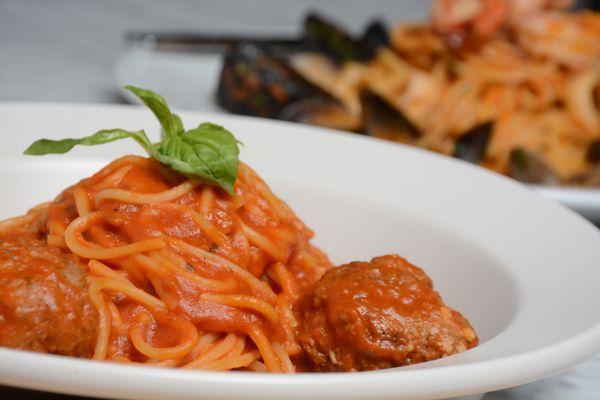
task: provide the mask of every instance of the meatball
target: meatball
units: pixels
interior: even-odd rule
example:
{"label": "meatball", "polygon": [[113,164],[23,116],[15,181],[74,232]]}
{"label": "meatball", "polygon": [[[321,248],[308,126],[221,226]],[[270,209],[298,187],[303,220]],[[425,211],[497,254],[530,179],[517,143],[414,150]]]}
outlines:
{"label": "meatball", "polygon": [[14,348],[65,355],[84,357],[91,357],[94,349],[98,320],[97,311],[88,297],[85,266],[80,263],[76,257],[64,254],[57,248],[50,247],[32,235],[19,235],[0,239],[0,345]]}
{"label": "meatball", "polygon": [[369,262],[354,262],[331,269],[316,284],[314,290],[300,301],[297,311],[300,322],[298,339],[312,368],[317,371],[356,371],[380,369],[408,365],[431,360],[461,352],[477,345],[477,336],[467,320],[458,312],[444,305],[440,296],[433,288],[432,280],[419,268],[396,254],[374,258]]}

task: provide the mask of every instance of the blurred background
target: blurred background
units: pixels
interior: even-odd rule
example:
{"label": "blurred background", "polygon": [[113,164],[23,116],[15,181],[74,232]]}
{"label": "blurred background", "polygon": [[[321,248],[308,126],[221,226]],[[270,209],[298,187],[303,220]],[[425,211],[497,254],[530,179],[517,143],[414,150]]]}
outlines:
{"label": "blurred background", "polygon": [[[430,1],[368,0],[299,0],[295,1],[265,0],[252,1],[236,0],[205,1],[123,0],[87,1],[69,0],[0,0],[0,101],[125,103],[129,100],[120,88],[126,83],[145,86],[161,93],[177,108],[204,110],[218,110],[214,100],[222,59],[221,53],[210,51],[204,54],[189,52],[155,52],[152,40],[126,41],[129,32],[196,32],[218,36],[293,38],[302,33],[304,16],[313,10],[330,18],[352,35],[360,35],[369,23],[377,19],[389,27],[400,21],[427,21]],[[600,363],[596,359],[568,373],[532,385],[487,395],[485,400],[518,399],[548,399],[591,400],[600,398]],[[0,387],[0,398],[60,398],[54,396]],[[576,8],[600,9],[600,0],[581,0],[574,3]]]}
{"label": "blurred background", "polygon": [[375,18],[380,18],[390,25],[399,20],[420,20],[426,17],[429,5],[427,1],[408,1],[378,0],[366,2],[359,0],[312,0],[290,1],[268,0],[249,1],[239,0],[205,1],[179,0],[172,1],[154,0],[117,0],[95,1],[57,0],[49,2],[42,0],[1,0],[0,8],[0,100],[31,101],[98,102],[122,102],[115,72],[115,64],[129,49],[124,40],[127,31],[193,31],[248,35],[296,35],[301,31],[304,14],[315,9],[332,17],[350,31],[361,32],[366,23]]}
{"label": "blurred background", "polygon": [[[258,0],[254,1],[234,0],[208,1],[178,0],[114,0],[92,1],[64,0],[0,0],[0,101],[124,102],[118,89],[120,83],[115,74],[115,63],[130,50],[123,39],[127,31],[195,31],[220,33],[257,34],[292,36],[301,32],[303,18],[307,12],[316,10],[328,16],[353,33],[361,32],[367,23],[374,19],[380,19],[390,26],[399,21],[423,21],[428,15],[430,0],[330,0],[326,1],[312,0],[281,1],[277,0]],[[599,8],[599,0],[578,0],[577,7]]]}

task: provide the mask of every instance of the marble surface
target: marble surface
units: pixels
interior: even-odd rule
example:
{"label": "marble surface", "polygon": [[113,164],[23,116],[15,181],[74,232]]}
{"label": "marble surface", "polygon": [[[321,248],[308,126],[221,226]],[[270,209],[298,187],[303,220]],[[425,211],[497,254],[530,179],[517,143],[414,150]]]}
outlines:
{"label": "marble surface", "polygon": [[[114,0],[92,1],[62,0],[0,0],[0,101],[97,102],[103,103],[124,102],[116,85],[113,70],[115,60],[126,51],[122,35],[129,30],[193,30],[217,32],[293,34],[298,31],[301,18],[306,11],[316,9],[333,16],[350,30],[358,31],[371,19],[380,18],[389,23],[399,20],[424,19],[429,5],[427,1],[372,0],[368,2],[360,0],[307,0],[297,1],[263,0],[250,2],[241,0],[201,1],[185,0],[167,1],[161,0]],[[563,400],[600,400],[600,359],[597,358],[568,372],[543,381],[517,388],[485,395],[485,400]],[[60,396],[0,387],[0,398],[22,399],[29,398],[49,399],[66,398]]]}

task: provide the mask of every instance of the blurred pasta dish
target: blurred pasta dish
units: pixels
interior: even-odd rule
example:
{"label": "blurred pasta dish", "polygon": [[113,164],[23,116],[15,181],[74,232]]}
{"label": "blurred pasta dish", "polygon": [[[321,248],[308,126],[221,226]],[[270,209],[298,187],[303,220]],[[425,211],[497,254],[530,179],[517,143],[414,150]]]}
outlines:
{"label": "blurred pasta dish", "polygon": [[234,112],[297,121],[353,131],[417,146],[470,161],[526,182],[552,184],[600,185],[597,164],[600,158],[600,14],[589,11],[569,11],[570,1],[470,0],[434,1],[430,23],[400,23],[388,32],[380,23],[373,23],[360,38],[352,37],[319,16],[309,16],[305,23],[305,44],[296,47],[243,43],[233,47],[226,58],[218,91],[219,104]]}

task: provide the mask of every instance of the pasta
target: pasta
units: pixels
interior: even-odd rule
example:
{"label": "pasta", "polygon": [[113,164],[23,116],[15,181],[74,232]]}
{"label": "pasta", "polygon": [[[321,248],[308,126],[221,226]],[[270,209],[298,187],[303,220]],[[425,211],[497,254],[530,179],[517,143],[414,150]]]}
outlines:
{"label": "pasta", "polygon": [[[365,75],[366,86],[381,95],[403,112],[422,130],[423,136],[413,144],[450,155],[454,153],[456,141],[465,133],[477,126],[490,121],[494,122],[487,150],[480,161],[482,165],[502,173],[510,173],[510,152],[516,149],[523,149],[540,157],[562,183],[570,183],[594,169],[585,156],[590,145],[600,139],[600,113],[598,107],[600,88],[600,15],[592,12],[573,12],[538,9],[531,9],[526,13],[517,7],[523,2],[515,1],[508,10],[511,18],[507,23],[503,20],[473,49],[454,51],[444,35],[453,29],[461,29],[470,21],[462,21],[457,28],[443,26],[440,21],[452,25],[450,19],[451,10],[434,17],[432,25],[399,24],[391,31],[391,49],[382,49],[372,62],[370,72]],[[491,17],[493,10],[478,11],[472,23]],[[473,39],[478,33],[476,24],[463,40]],[[449,6],[458,9],[469,1],[453,1]]]}
{"label": "pasta", "polygon": [[129,156],[114,161],[93,176],[64,191],[54,202],[43,204],[25,216],[3,222],[0,230],[16,230],[36,226],[44,226],[47,244],[71,252],[88,264],[89,295],[99,315],[98,331],[93,359],[195,369],[225,370],[238,369],[292,372],[296,369],[290,359],[300,351],[292,333],[295,321],[291,308],[298,298],[298,287],[312,284],[331,266],[326,257],[308,242],[313,235],[280,199],[274,196],[258,176],[246,165],[241,165],[234,198],[200,182],[174,174],[156,161],[139,157]]}
{"label": "pasta", "polygon": [[[518,179],[541,183],[597,185],[600,142],[600,13],[566,10],[570,1],[530,0],[435,0],[429,23],[399,23],[388,32],[380,23],[371,23],[362,36],[351,36],[334,24],[314,15],[306,17],[304,39],[311,45],[309,50],[289,47],[284,51],[277,45],[274,50],[259,43],[233,46],[225,60],[218,93],[220,104],[233,112],[290,120],[357,132],[416,146],[466,160]],[[530,165],[544,165],[535,174]],[[319,37],[313,35],[313,26],[318,26]],[[264,95],[271,101],[256,101]]]}

